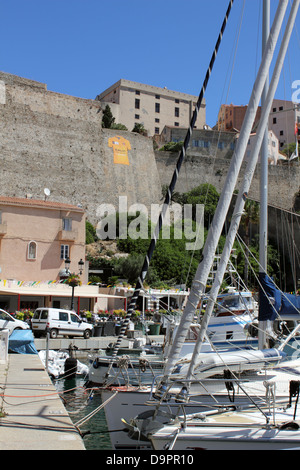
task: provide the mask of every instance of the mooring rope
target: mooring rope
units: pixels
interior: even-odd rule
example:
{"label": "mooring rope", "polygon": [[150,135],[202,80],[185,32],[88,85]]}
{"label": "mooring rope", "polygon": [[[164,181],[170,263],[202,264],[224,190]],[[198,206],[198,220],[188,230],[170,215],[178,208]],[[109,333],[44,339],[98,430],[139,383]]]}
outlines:
{"label": "mooring rope", "polygon": [[80,426],[90,419],[98,412],[108,404],[118,393],[118,391],[117,391],[112,395],[103,403],[86,416],[78,421],[74,425],[78,430]]}

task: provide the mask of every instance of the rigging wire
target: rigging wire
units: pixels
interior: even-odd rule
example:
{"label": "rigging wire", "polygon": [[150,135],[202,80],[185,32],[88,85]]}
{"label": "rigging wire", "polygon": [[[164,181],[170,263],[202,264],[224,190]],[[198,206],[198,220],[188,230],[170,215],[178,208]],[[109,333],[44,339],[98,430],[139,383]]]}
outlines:
{"label": "rigging wire", "polygon": [[[243,0],[243,3],[240,15],[240,19],[237,28],[235,38],[233,42],[233,45],[224,82],[223,90],[220,99],[219,110],[221,106],[223,101],[223,97],[225,93],[225,85],[229,75],[229,82],[227,86],[227,92],[225,98],[225,103],[228,103],[228,98],[230,90],[233,74],[236,62],[236,57],[238,49],[239,43],[243,20],[245,7],[245,0]],[[218,134],[215,151],[214,155],[209,155],[212,157],[211,170],[211,177],[215,167],[219,144],[222,132],[221,128],[218,124]],[[185,283],[187,283],[191,271],[193,259],[195,254],[195,249],[194,247],[190,261],[186,277]],[[195,239],[197,240],[199,236],[201,229],[201,225],[202,221],[200,221]],[[205,208],[209,190],[209,186],[208,185],[204,201],[204,210]],[[187,173],[186,169],[187,165],[187,159],[184,164],[185,170],[186,184],[187,186]],[[194,246],[196,246],[196,241]],[[186,258],[187,261],[187,255]]]}
{"label": "rigging wire", "polygon": [[127,314],[125,318],[118,338],[112,354],[112,361],[117,354],[119,348],[137,301],[141,288],[146,277],[151,259],[159,236],[166,210],[169,205],[179,174],[193,130],[203,98],[215,61],[217,55],[233,4],[233,0],[230,0],[215,47],[203,84],[191,121],[186,137],[183,144],[169,188],[161,212],[146,255],[141,272],[139,277],[130,303],[128,307]]}
{"label": "rigging wire", "polygon": [[[246,251],[253,257],[255,261],[260,267],[261,270],[262,268],[259,262],[249,248],[238,234],[237,233],[237,238],[240,244],[240,245],[245,257],[247,256],[246,252],[244,251],[243,246],[244,246]],[[259,278],[250,262],[249,264],[252,270],[258,284],[264,293],[267,299],[268,297],[259,279]],[[276,311],[277,316],[277,320],[281,321],[281,322],[285,323],[284,319],[280,316],[279,312]],[[287,298],[283,292],[282,291],[282,295],[285,296],[286,300],[289,302],[291,301]],[[295,341],[298,345],[298,339],[300,339],[295,336]],[[275,288],[279,289],[279,288],[275,283],[273,280]],[[296,309],[296,306],[295,308],[299,314],[300,316],[300,310]],[[267,274],[263,269],[262,273],[263,271],[266,275]],[[275,310],[274,306],[272,305],[273,309]],[[291,332],[290,330],[287,331]],[[300,347],[300,342],[299,345]]]}

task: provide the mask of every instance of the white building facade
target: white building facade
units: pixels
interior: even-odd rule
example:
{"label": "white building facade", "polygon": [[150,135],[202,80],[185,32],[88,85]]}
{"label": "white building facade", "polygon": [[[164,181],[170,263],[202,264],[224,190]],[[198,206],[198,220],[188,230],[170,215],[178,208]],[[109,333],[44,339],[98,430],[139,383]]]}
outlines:
{"label": "white building facade", "polygon": [[[162,88],[122,79],[98,95],[96,99],[103,103],[103,110],[108,103],[115,119],[115,123],[124,124],[130,132],[134,128],[135,124],[142,124],[147,132],[149,136],[159,135],[165,126],[188,127],[199,97]],[[206,119],[206,110],[204,99],[194,128],[203,129]]]}

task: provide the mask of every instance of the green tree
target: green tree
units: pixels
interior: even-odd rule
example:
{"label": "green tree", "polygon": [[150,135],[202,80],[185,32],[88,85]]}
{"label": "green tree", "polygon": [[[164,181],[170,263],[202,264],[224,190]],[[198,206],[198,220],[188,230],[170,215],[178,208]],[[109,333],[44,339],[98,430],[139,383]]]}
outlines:
{"label": "green tree", "polygon": [[143,124],[139,123],[135,123],[135,125],[133,129],[132,128],[132,132],[138,133],[142,135],[147,136],[147,132],[146,129],[145,129]]}
{"label": "green tree", "polygon": [[219,194],[214,186],[208,183],[204,183],[194,188],[190,191],[183,194],[182,199],[182,204],[193,204],[193,220],[195,220],[196,204],[202,204],[204,207],[204,224],[207,229],[213,216],[215,212],[219,199]]}
{"label": "green tree", "polygon": [[96,230],[94,226],[88,221],[86,219],[86,244],[90,244],[98,240],[98,238],[96,234]]}
{"label": "green tree", "polygon": [[282,148],[281,152],[288,157],[290,157],[296,149],[296,143],[294,142],[295,143],[291,143],[283,147],[283,150]]}
{"label": "green tree", "polygon": [[[127,279],[130,284],[135,284],[141,272],[145,256],[142,254],[132,253],[126,258],[119,258],[115,265],[114,271],[118,274],[118,276],[122,278]],[[157,274],[155,268],[150,265],[148,271],[146,278],[146,283],[150,285],[158,280]]]}
{"label": "green tree", "polygon": [[180,151],[183,145],[183,141],[179,141],[181,142],[169,142],[163,145],[159,150],[160,151],[178,152]]}
{"label": "green tree", "polygon": [[[244,211],[243,215],[241,219],[241,224],[245,231],[244,240],[248,248],[250,245],[250,228],[251,224],[259,224],[259,204],[255,201],[248,199],[245,203],[244,207]],[[247,259],[246,258],[244,269],[244,279],[247,285],[248,281],[248,270],[249,268]]]}
{"label": "green tree", "polygon": [[116,124],[112,124],[111,128],[114,129],[119,130],[123,130],[127,131],[129,129],[123,124],[118,123]]}
{"label": "green tree", "polygon": [[112,128],[113,125],[115,121],[115,118],[114,118],[109,105],[106,105],[106,106],[103,112],[102,121],[102,128]]}

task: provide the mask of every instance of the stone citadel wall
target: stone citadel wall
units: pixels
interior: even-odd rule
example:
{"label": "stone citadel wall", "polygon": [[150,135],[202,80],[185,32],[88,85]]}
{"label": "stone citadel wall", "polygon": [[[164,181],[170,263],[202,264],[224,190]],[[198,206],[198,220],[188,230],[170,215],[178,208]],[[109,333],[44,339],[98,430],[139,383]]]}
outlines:
{"label": "stone citadel wall", "polygon": [[[75,204],[81,204],[87,212],[87,218],[92,222],[96,222],[96,213],[99,205],[109,203],[118,208],[118,196],[127,195],[129,205],[138,202],[149,207],[152,202],[159,202],[161,195],[160,181],[153,150],[152,140],[146,139],[138,134],[120,131],[102,129],[101,124],[102,117],[101,104],[97,101],[78,98],[48,91],[46,85],[0,72],[0,145],[1,167],[0,177],[1,195],[23,197],[30,193],[33,198],[44,198],[43,190],[46,186],[51,192],[50,199]],[[118,149],[114,142],[109,147],[109,139],[121,135],[125,143],[123,150],[127,154],[128,162],[115,163],[115,153]]]}
{"label": "stone citadel wall", "polygon": [[[181,192],[186,192],[203,183],[212,183],[220,193],[224,184],[230,163],[229,159],[214,158],[201,155],[192,155],[188,153],[186,157],[180,173],[176,187],[176,191]],[[270,205],[284,209],[289,210],[293,207],[296,196],[300,189],[300,165],[296,162],[290,165],[279,165],[275,166],[269,165],[269,179],[268,196]],[[156,161],[162,185],[169,184],[174,167],[178,157],[176,153],[156,151]],[[249,193],[249,197],[255,200],[259,201],[260,197],[260,165],[257,165],[254,175]],[[245,168],[243,163],[237,185],[241,182]]]}
{"label": "stone citadel wall", "polygon": [[[101,103],[94,100],[84,99],[48,91],[45,84],[0,72],[0,145],[1,168],[0,177],[0,195],[23,197],[30,193],[34,198],[44,199],[43,191],[46,186],[51,192],[50,199],[57,201],[81,205],[86,210],[88,219],[93,223],[97,222],[97,210],[100,204],[113,204],[118,211],[119,196],[127,196],[129,206],[135,203],[143,204],[149,209],[151,204],[161,202],[161,185],[170,183],[178,156],[167,152],[153,152],[153,140],[131,132],[101,128],[102,114]],[[204,182],[211,182],[220,192],[224,183],[229,164],[229,159],[213,159],[209,156],[197,155],[188,155],[181,171],[175,190],[181,192],[187,191]],[[270,167],[269,203],[289,210],[293,205],[295,194],[299,191],[300,173],[299,163],[288,166]],[[259,178],[256,172],[253,183],[250,196],[259,200]]]}

